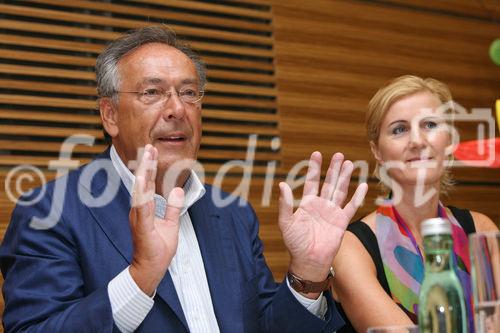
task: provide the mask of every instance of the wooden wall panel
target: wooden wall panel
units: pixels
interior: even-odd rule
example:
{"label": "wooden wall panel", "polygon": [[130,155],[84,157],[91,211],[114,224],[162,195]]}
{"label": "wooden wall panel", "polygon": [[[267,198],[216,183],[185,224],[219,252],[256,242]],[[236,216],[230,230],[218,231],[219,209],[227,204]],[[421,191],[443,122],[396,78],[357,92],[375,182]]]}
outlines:
{"label": "wooden wall panel", "polygon": [[[321,0],[309,1],[290,0],[286,2],[273,1],[276,70],[282,147],[283,171],[287,170],[316,150],[328,156],[340,150],[353,160],[369,161],[372,171],[374,165],[365,134],[364,117],[367,104],[377,89],[393,78],[405,74],[433,77],[449,84],[455,100],[470,111],[471,108],[493,108],[495,100],[500,97],[500,67],[494,65],[489,58],[488,49],[491,42],[500,36],[500,23],[492,18],[500,9],[498,1],[486,1],[483,5],[495,7],[485,11],[478,2],[462,1],[439,1],[435,2],[409,1],[325,1]],[[454,168],[453,172],[458,184],[446,202],[480,211],[488,215],[499,225],[500,169]],[[357,216],[361,216],[374,208],[373,199],[377,194],[376,181],[371,179],[368,199]],[[474,138],[477,123],[459,126],[462,138]]]}
{"label": "wooden wall panel", "polygon": [[[204,163],[219,165],[233,159],[245,158],[249,134],[257,134],[256,163],[262,163],[270,159],[279,159],[279,150],[270,150],[270,139],[279,135],[275,97],[270,6],[259,4],[218,4],[184,1],[152,1],[118,2],[73,1],[66,3],[50,0],[0,1],[0,84],[0,127],[2,131],[0,155],[0,165],[13,166],[22,158],[43,166],[49,159],[58,155],[57,145],[72,132],[92,135],[97,140],[93,149],[78,147],[77,152],[85,162],[105,146],[95,100],[95,79],[93,71],[96,56],[107,42],[129,29],[147,25],[168,23],[182,39],[189,39],[208,65],[208,83],[204,100],[204,137],[200,159]],[[43,143],[29,150],[29,142],[34,140]]]}
{"label": "wooden wall panel", "polygon": [[490,20],[498,20],[500,17],[500,7],[497,0],[482,0],[478,1],[462,0],[442,0],[430,2],[415,0],[379,0],[380,3],[390,4],[403,6],[405,8],[412,8],[418,10],[424,10],[441,11],[446,14],[468,17],[475,17]]}
{"label": "wooden wall panel", "polygon": [[[455,96],[455,100],[466,107],[492,107],[500,86],[500,68],[490,61],[487,50],[492,40],[500,35],[500,26],[487,20],[460,18],[444,13],[427,12],[361,1],[317,1],[305,3],[298,1],[274,2],[275,45],[280,113],[282,118],[283,152],[285,167],[295,160],[287,157],[297,154],[303,155],[312,147],[307,143],[314,143],[325,152],[331,152],[335,150],[352,151],[351,159],[366,159],[369,153],[364,134],[364,114],[367,103],[376,90],[391,78],[408,73],[434,77],[448,83]],[[310,131],[315,125],[318,130]]]}

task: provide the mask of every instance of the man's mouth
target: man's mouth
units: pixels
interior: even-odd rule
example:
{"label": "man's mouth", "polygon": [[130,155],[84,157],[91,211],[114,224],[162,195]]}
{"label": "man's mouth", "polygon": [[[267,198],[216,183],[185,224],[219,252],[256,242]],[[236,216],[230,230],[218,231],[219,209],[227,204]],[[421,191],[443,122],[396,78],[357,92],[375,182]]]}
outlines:
{"label": "man's mouth", "polygon": [[161,137],[157,140],[168,142],[178,142],[185,141],[186,139],[185,137],[181,136],[168,136],[166,137]]}
{"label": "man's mouth", "polygon": [[175,143],[182,142],[187,140],[187,136],[183,133],[170,133],[172,134],[168,134],[160,136],[156,139],[162,142],[166,142]]}

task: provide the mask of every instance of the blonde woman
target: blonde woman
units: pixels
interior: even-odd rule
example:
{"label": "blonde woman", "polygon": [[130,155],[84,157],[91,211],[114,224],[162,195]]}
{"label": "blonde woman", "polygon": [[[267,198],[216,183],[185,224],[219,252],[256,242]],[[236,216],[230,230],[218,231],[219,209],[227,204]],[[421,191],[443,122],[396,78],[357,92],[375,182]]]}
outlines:
{"label": "blonde woman", "polygon": [[[388,191],[387,199],[379,205],[377,210],[349,226],[333,264],[335,271],[334,294],[336,299],[342,306],[347,324],[341,332],[365,332],[368,327],[375,326],[417,323],[418,294],[424,271],[420,227],[421,222],[428,218],[439,217],[447,218],[452,225],[454,244],[455,269],[463,285],[470,312],[470,267],[467,236],[470,232],[497,230],[495,224],[486,216],[476,212],[445,206],[440,202],[440,195],[450,187],[451,182],[446,166],[450,154],[451,135],[442,112],[444,105],[452,100],[451,93],[445,84],[430,78],[424,79],[414,76],[401,76],[379,90],[370,101],[366,118],[367,131],[372,152],[377,162],[377,174],[384,182]],[[469,311],[469,326],[472,327],[472,315]]]}

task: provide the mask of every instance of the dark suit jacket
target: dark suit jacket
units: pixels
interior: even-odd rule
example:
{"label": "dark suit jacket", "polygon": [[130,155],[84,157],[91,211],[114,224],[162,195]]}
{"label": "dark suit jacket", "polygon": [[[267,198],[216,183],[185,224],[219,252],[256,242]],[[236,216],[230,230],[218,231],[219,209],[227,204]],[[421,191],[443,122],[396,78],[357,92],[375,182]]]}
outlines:
{"label": "dark suit jacket", "polygon": [[[28,198],[34,198],[42,192],[41,200],[28,206],[16,206],[0,250],[0,265],[5,281],[3,287],[5,306],[3,321],[6,332],[28,331],[33,332],[118,332],[113,320],[107,288],[109,282],[131,263],[133,247],[128,218],[130,207],[130,196],[110,162],[108,151],[98,160],[34,191]],[[295,299],[285,283],[276,284],[262,254],[263,247],[258,235],[258,220],[249,204],[241,206],[236,199],[230,206],[220,209],[212,201],[212,187],[206,186],[207,193],[189,209],[203,259],[215,313],[221,332],[293,332],[333,331],[344,324],[328,296],[329,309],[324,321],[314,316]],[[157,289],[154,306],[137,331],[142,332],[189,332],[171,277],[168,271]],[[33,217],[43,218],[49,215],[52,207],[54,211],[47,226],[55,225],[45,230],[29,227]],[[114,185],[116,190],[110,202],[101,207],[106,202],[105,189]]]}

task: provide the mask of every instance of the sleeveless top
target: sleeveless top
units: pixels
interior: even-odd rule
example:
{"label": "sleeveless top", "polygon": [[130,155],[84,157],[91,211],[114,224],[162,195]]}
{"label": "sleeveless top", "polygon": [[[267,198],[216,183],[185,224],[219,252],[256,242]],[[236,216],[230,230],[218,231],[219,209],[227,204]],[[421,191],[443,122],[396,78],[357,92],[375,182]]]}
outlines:
{"label": "sleeveless top", "polygon": [[[353,233],[358,238],[372,258],[376,268],[377,279],[382,287],[389,296],[393,298],[385,270],[376,235],[368,225],[360,220],[358,220],[348,225],[347,230]],[[452,206],[448,206],[454,217],[465,233],[467,235],[475,232],[475,228],[472,216],[468,210],[456,208]],[[340,303],[336,302],[336,305],[343,318],[346,323],[346,325],[336,332],[343,333],[347,333],[356,332],[342,308]],[[397,302],[396,303],[414,322],[416,318],[414,314],[410,312],[403,306]]]}

